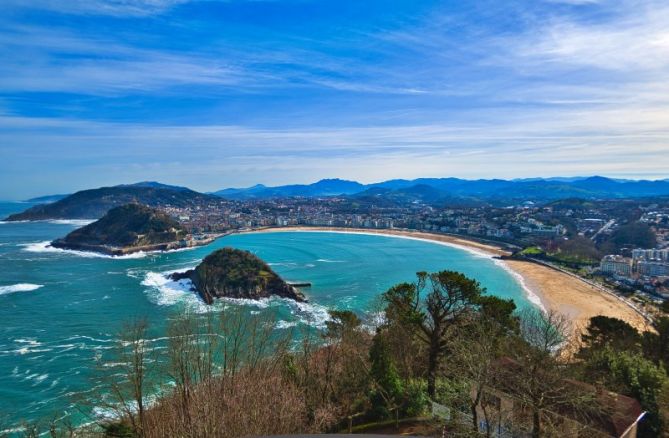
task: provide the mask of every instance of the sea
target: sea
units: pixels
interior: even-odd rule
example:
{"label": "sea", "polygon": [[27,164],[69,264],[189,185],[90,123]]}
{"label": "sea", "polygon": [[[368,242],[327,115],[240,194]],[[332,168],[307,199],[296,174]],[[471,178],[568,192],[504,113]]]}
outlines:
{"label": "sea", "polygon": [[[119,257],[50,248],[47,243],[89,222],[78,220],[53,220],[33,222],[0,223],[0,430],[15,430],[24,421],[69,417],[74,423],[83,422],[96,414],[83,408],[97,392],[94,376],[99,357],[113,350],[123,325],[136,318],[148,318],[152,336],[164,336],[165,323],[172,316],[187,309],[198,313],[215,312],[223,306],[236,306],[249,314],[270,311],[275,315],[275,331],[298,328],[323,329],[330,309],[351,310],[370,322],[379,308],[379,296],[392,285],[413,280],[417,271],[458,270],[476,279],[492,294],[505,298],[513,298],[519,307],[532,306],[532,297],[519,279],[498,260],[477,252],[428,241],[377,235],[322,232],[289,232],[234,234],[223,237],[208,246],[165,253],[140,253]],[[223,246],[249,250],[269,263],[286,281],[309,282],[313,285],[303,290],[310,302],[299,304],[286,299],[252,300],[230,300],[208,307],[190,289],[188,283],[169,281],[166,274],[195,267],[206,255]],[[0,202],[0,219],[30,207],[28,203]]]}

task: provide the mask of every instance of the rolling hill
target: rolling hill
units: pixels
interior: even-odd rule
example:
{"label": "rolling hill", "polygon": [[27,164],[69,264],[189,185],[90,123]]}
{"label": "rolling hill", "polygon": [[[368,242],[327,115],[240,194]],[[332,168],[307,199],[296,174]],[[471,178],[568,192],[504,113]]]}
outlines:
{"label": "rolling hill", "polygon": [[220,198],[196,192],[186,188],[169,186],[157,183],[138,183],[138,184],[115,186],[80,191],[52,203],[36,205],[21,213],[13,214],[4,220],[9,221],[60,219],[96,219],[101,217],[111,209],[126,204],[137,203],[152,207],[184,207],[221,202]]}

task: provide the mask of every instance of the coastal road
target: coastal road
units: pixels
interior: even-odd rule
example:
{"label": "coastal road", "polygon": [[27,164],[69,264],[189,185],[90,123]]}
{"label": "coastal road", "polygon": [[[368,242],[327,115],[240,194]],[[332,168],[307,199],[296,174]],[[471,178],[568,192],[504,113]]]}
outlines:
{"label": "coastal road", "polygon": [[595,240],[598,236],[598,235],[612,227],[615,223],[615,219],[611,219],[598,230],[591,238],[592,241],[596,241]]}

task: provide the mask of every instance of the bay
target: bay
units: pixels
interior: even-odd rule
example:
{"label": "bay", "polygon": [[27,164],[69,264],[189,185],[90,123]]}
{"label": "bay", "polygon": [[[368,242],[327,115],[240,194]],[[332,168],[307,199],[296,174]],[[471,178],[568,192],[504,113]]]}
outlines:
{"label": "bay", "polygon": [[[414,280],[416,271],[458,270],[476,279],[494,295],[514,299],[520,307],[531,305],[516,278],[493,259],[461,249],[430,242],[375,235],[311,232],[254,233],[226,236],[205,247],[168,253],[138,254],[117,258],[47,248],[47,243],[83,225],[86,221],[42,221],[0,224],[0,414],[4,415],[4,426],[15,426],[22,421],[76,414],[76,401],[96,392],[91,377],[98,357],[110,352],[124,323],[138,317],[148,317],[154,336],[161,336],[169,316],[186,308],[202,313],[228,306],[240,306],[248,313],[272,310],[277,315],[276,331],[299,327],[323,328],[328,309],[349,309],[367,318],[378,309],[378,296],[395,283]],[[288,300],[274,299],[259,302],[229,301],[209,308],[184,286],[166,280],[165,273],[195,267],[210,251],[227,246],[250,251],[269,263],[275,271],[288,281],[312,282],[312,287],[304,290],[310,303],[299,305]],[[0,217],[26,209],[30,203],[0,203]]]}

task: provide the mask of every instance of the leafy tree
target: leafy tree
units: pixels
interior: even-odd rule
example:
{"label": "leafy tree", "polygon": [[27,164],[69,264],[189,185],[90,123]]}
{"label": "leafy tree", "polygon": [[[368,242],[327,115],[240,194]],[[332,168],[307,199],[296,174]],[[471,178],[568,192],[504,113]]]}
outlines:
{"label": "leafy tree", "polygon": [[591,239],[581,236],[576,235],[568,240],[563,240],[559,241],[560,258],[577,261],[588,262],[599,261],[601,255],[595,246]]}
{"label": "leafy tree", "polygon": [[[372,392],[372,404],[377,409],[385,404],[388,409],[397,409],[403,391],[401,381],[395,365],[392,360],[387,342],[384,336],[377,334],[373,339],[369,352],[369,357],[371,365],[370,374],[375,384],[375,388]],[[383,416],[387,416],[388,412],[378,412]]]}
{"label": "leafy tree", "polygon": [[479,308],[480,320],[492,333],[500,336],[509,331],[514,332],[518,331],[519,327],[519,320],[518,316],[514,314],[516,307],[515,302],[511,299],[506,300],[493,296],[480,296],[477,301]]}
{"label": "leafy tree", "polygon": [[647,411],[647,417],[641,424],[640,431],[642,436],[654,437],[661,436],[665,426],[662,421],[660,399],[665,396],[664,391],[667,387],[669,380],[665,371],[661,365],[656,365],[651,361],[645,358],[641,354],[627,351],[616,351],[607,347],[593,354],[586,363],[586,376],[593,380],[602,382],[607,388],[635,398],[639,401],[643,409]]}
{"label": "leafy tree", "polygon": [[669,317],[660,317],[654,324],[657,333],[649,332],[645,332],[643,335],[643,348],[645,355],[656,363],[662,363],[666,369],[669,369]]}
{"label": "leafy tree", "polygon": [[433,398],[435,394],[436,375],[441,358],[447,349],[449,339],[458,323],[475,309],[484,290],[477,281],[468,278],[460,272],[446,271],[429,274],[425,272],[418,272],[416,283],[402,283],[391,288],[384,294],[384,298],[387,303],[386,316],[390,319],[397,319],[410,328],[414,329],[418,338],[427,345],[428,353],[427,371],[428,395]]}
{"label": "leafy tree", "polygon": [[599,350],[603,348],[609,347],[615,350],[635,351],[639,350],[641,340],[641,336],[636,329],[621,319],[600,315],[591,318],[588,326],[585,332],[581,335],[582,345],[579,355],[582,357],[595,350]]}
{"label": "leafy tree", "polygon": [[657,243],[656,235],[650,227],[646,224],[638,222],[632,222],[618,228],[611,236],[608,240],[603,243],[602,250],[608,253],[618,253],[623,247],[654,248]]}
{"label": "leafy tree", "polygon": [[664,313],[669,314],[669,299],[668,299],[664,301],[661,306],[661,309]]}
{"label": "leafy tree", "polygon": [[350,334],[360,328],[362,322],[354,312],[346,310],[330,310],[329,313],[331,319],[326,322],[326,329],[325,337],[333,339],[341,339],[345,336]]}

